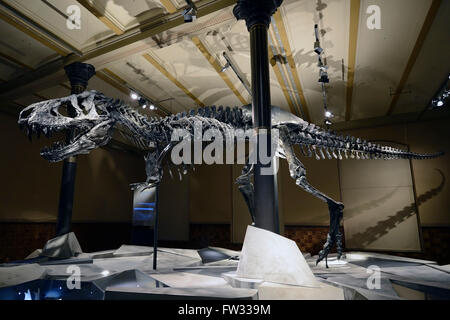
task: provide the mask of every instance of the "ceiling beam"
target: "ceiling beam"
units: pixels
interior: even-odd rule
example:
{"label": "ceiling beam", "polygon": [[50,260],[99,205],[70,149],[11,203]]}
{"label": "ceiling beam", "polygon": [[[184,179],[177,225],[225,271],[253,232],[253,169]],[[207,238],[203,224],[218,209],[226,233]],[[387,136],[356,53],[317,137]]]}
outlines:
{"label": "ceiling beam", "polygon": [[144,58],[149,62],[168,79],[180,89],[188,96],[198,105],[202,107],[206,105],[201,101],[190,91],[179,81],[161,64],[154,58],[149,54],[148,53],[143,55]]}
{"label": "ceiling beam", "polygon": [[[40,91],[49,88],[47,87],[39,87],[31,86],[20,95],[15,98],[19,98],[23,96],[29,95],[30,91],[35,96],[44,100],[48,100],[49,99],[45,99],[37,93],[35,93]],[[20,66],[25,69],[31,70],[35,70],[34,68],[29,65],[26,64],[21,62],[14,58],[4,54],[0,53],[0,57],[5,59],[15,64]],[[56,81],[61,83],[54,83],[54,85],[58,85],[67,89],[71,92],[71,87],[68,85],[60,81]],[[6,82],[6,80],[0,78],[0,82]],[[61,77],[57,77],[56,79],[62,80]]]}
{"label": "ceiling beam", "polygon": [[[128,30],[123,34],[119,36],[117,35],[111,38],[98,42],[96,47],[91,50],[86,51],[81,57],[74,54],[70,54],[66,57],[59,59],[30,72],[16,79],[11,80],[4,84],[0,85],[0,99],[21,97],[23,88],[29,86],[31,82],[36,82],[43,86],[43,79],[49,79],[56,73],[61,71],[65,65],[75,62],[88,62],[91,60],[134,43],[138,41],[148,39],[155,35],[184,24],[184,19],[182,13],[182,8],[175,13],[157,17],[144,24],[132,29]],[[212,13],[235,4],[237,0],[200,0],[196,2],[197,12],[197,16],[201,17]]]}
{"label": "ceiling beam", "polygon": [[[127,81],[122,78],[109,69],[105,68],[105,69],[101,70],[96,73],[96,76],[100,79],[113,87],[123,93],[129,96],[133,90],[136,91],[133,87],[128,84]],[[152,110],[152,111],[160,116],[165,116],[171,113],[169,112],[164,112],[163,110],[157,109],[156,110]],[[153,101],[155,99],[149,99]]]}
{"label": "ceiling beam", "polygon": [[15,58],[6,54],[0,52],[0,58],[2,58],[16,65],[21,67],[21,68],[29,70],[33,70],[33,67],[30,66],[24,63],[23,63]]}
{"label": "ceiling beam", "polygon": [[309,111],[300,80],[294,58],[292,52],[289,40],[281,13],[280,9],[275,12],[273,18],[281,40],[282,41],[281,45],[282,45],[286,53],[286,58],[291,69],[292,74],[296,88],[295,88],[299,96],[301,105],[299,106],[301,109],[304,117],[306,121],[311,121],[310,115]]}
{"label": "ceiling beam", "polygon": [[177,9],[171,1],[172,0],[160,0],[161,3],[166,10],[171,14],[176,12],[177,10]]}
{"label": "ceiling beam", "polygon": [[350,9],[350,19],[349,38],[348,61],[347,75],[346,94],[346,99],[345,120],[348,121],[351,119],[352,107],[353,89],[356,60],[357,43],[359,23],[361,0],[351,0]]}
{"label": "ceiling beam", "polygon": [[243,105],[247,105],[248,103],[234,85],[228,76],[226,72],[222,72],[222,67],[218,60],[213,56],[211,54],[200,39],[197,37],[193,37],[192,40],[193,42],[206,59],[222,79],[240,101]]}
{"label": "ceiling beam", "polygon": [[102,22],[111,30],[117,35],[121,35],[125,32],[124,31],[120,26],[108,17],[103,13],[98,10],[90,1],[86,0],[78,0],[76,1]]}
{"label": "ceiling beam", "polygon": [[411,72],[414,66],[422,48],[426,38],[430,30],[434,20],[439,10],[441,4],[441,0],[433,0],[433,1],[429,9],[416,42],[403,73],[401,78],[395,91],[386,115],[391,115],[393,112],[397,104],[401,94],[405,86]]}

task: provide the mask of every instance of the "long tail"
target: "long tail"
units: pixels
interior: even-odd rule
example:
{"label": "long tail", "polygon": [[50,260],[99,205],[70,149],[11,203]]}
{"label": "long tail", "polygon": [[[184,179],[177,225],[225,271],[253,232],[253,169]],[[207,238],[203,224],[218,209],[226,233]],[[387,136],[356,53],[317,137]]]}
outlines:
{"label": "long tail", "polygon": [[350,136],[341,136],[332,131],[327,131],[313,124],[304,123],[303,125],[291,124],[286,125],[289,130],[291,142],[294,144],[300,145],[302,153],[306,156],[314,156],[318,159],[332,158],[339,159],[347,158],[354,159],[415,159],[419,160],[435,158],[444,155],[444,151],[428,154],[421,154],[395,148],[389,146],[385,146]]}

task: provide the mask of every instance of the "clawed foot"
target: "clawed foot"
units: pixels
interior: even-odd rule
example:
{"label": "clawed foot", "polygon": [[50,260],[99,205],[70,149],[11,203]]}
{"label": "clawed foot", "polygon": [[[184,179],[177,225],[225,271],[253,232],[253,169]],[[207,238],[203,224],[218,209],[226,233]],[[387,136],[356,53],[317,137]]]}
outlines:
{"label": "clawed foot", "polygon": [[316,265],[321,261],[324,259],[325,259],[326,263],[326,268],[328,268],[327,259],[329,253],[334,243],[334,241],[330,235],[329,233],[327,236],[327,240],[323,247],[323,249],[319,252],[318,257],[318,258],[316,261]]}
{"label": "clawed foot", "polygon": [[323,249],[319,252],[318,257],[316,261],[316,265],[325,258],[326,264],[326,268],[328,268],[327,259],[328,255],[332,248],[334,243],[336,243],[337,253],[337,261],[338,259],[339,261],[342,256],[343,252],[342,239],[342,234],[339,232],[337,232],[334,238],[330,236],[330,234],[327,235],[327,240],[323,247]]}
{"label": "clawed foot", "polygon": [[328,268],[327,259],[328,255],[332,248],[334,244],[336,244],[337,250],[337,257],[338,261],[341,258],[343,249],[342,244],[342,235],[339,230],[340,226],[340,221],[342,217],[342,212],[344,208],[343,204],[339,202],[330,202],[328,203],[330,215],[330,232],[327,236],[327,240],[322,249],[319,253],[316,261],[316,265],[325,258],[326,264],[326,268]]}

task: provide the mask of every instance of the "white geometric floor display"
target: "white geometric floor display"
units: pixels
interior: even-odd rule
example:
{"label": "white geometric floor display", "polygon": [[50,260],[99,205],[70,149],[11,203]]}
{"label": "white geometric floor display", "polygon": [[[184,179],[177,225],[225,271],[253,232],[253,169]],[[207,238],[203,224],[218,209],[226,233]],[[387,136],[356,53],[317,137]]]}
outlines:
{"label": "white geometric floor display", "polygon": [[[16,300],[31,299],[74,299],[78,300],[91,299],[99,300],[106,299],[197,299],[330,299],[334,300],[439,299],[450,299],[450,266],[439,266],[434,262],[366,252],[347,252],[343,262],[337,264],[336,254],[329,254],[329,268],[315,264],[317,257],[306,253],[303,258],[291,241],[273,233],[249,227],[244,250],[240,252],[219,248],[209,248],[226,254],[227,258],[220,258],[216,261],[204,263],[198,251],[190,249],[158,248],[158,271],[152,269],[153,251],[151,247],[123,246],[118,249],[91,253],[80,253],[72,236],[51,241],[52,245],[46,247],[59,258],[49,258],[36,252],[33,259],[0,265],[0,299]],[[79,269],[82,283],[81,290],[69,290],[66,282],[75,266]],[[251,271],[255,277],[258,272],[271,281],[238,276],[238,268],[241,272]],[[317,287],[275,283],[274,280],[307,284],[317,283]],[[64,259],[60,258],[72,251],[74,256]],[[255,261],[262,263],[258,268],[251,267]],[[253,248],[259,248],[260,252],[252,253]],[[273,273],[264,271],[271,266]]]}
{"label": "white geometric floor display", "polygon": [[269,231],[258,228],[248,225],[237,270],[237,276],[244,278],[262,279],[266,281],[283,284],[311,287],[319,287],[319,284],[295,242],[289,239]]}

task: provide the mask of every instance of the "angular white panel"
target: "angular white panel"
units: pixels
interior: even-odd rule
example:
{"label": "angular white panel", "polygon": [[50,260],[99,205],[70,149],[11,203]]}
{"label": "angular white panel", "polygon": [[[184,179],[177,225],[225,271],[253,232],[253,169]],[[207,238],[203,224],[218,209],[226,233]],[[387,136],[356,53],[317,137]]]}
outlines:
{"label": "angular white panel", "polygon": [[237,276],[244,278],[265,279],[263,280],[277,283],[313,287],[318,287],[319,285],[306,261],[295,242],[272,232],[257,228],[252,226],[248,226],[237,271]]}
{"label": "angular white panel", "polygon": [[52,239],[48,240],[42,251],[42,256],[50,257],[55,258],[67,258],[74,257],[83,252],[78,241],[74,233],[70,232],[61,236],[56,237]]}

